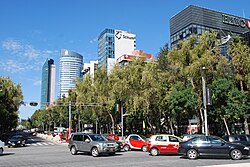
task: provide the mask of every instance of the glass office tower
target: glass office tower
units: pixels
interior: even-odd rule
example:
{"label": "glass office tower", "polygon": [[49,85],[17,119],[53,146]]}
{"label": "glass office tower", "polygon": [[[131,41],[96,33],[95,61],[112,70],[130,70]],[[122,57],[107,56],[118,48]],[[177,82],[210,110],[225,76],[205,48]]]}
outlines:
{"label": "glass office tower", "polygon": [[[247,24],[249,19],[234,15],[208,9],[196,6],[191,5],[186,8],[174,16],[170,20],[170,40],[171,48],[175,48],[180,40],[188,39],[192,34],[202,35],[203,33],[207,31],[211,32],[214,31],[218,33],[218,39],[220,37],[222,46],[221,50],[223,55],[225,55],[227,50],[227,42],[230,38],[235,36],[239,36],[247,37],[246,33],[250,31],[250,25]],[[245,36],[242,34],[246,34]]]}
{"label": "glass office tower", "polygon": [[59,96],[60,98],[64,96],[67,97],[68,95],[68,90],[75,87],[77,78],[78,78],[82,75],[81,74],[83,63],[83,56],[75,52],[64,49],[61,49],[60,59],[59,76]]}
{"label": "glass office tower", "polygon": [[41,97],[41,106],[40,104],[41,109],[43,109],[47,106],[53,103],[54,102],[55,90],[55,69],[54,60],[52,59],[46,59],[46,60],[42,68],[42,74]]}

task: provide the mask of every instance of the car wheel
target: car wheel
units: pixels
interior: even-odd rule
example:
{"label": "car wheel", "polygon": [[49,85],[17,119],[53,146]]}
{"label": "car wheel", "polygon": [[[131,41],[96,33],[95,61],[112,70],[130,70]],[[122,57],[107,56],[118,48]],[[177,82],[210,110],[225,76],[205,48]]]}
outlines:
{"label": "car wheel", "polygon": [[188,149],[187,156],[189,159],[196,159],[198,156],[198,152],[194,149],[190,149],[189,151]]}
{"label": "car wheel", "polygon": [[234,160],[240,160],[242,157],[242,152],[241,151],[237,149],[233,149],[230,153],[231,158]]}
{"label": "car wheel", "polygon": [[143,146],[142,149],[143,152],[147,152],[147,147],[145,146]]}
{"label": "car wheel", "polygon": [[70,150],[70,151],[72,155],[76,155],[77,154],[77,150],[75,146],[72,146]]}
{"label": "car wheel", "polygon": [[157,156],[159,153],[158,149],[154,148],[153,147],[150,151],[150,154],[153,156]]}
{"label": "car wheel", "polygon": [[97,148],[95,147],[93,147],[91,151],[91,155],[94,157],[95,157],[99,156],[99,152]]}
{"label": "car wheel", "polygon": [[3,148],[0,148],[0,155],[3,154]]}
{"label": "car wheel", "polygon": [[129,145],[125,145],[123,149],[125,150],[123,151],[129,151],[130,150],[130,146]]}

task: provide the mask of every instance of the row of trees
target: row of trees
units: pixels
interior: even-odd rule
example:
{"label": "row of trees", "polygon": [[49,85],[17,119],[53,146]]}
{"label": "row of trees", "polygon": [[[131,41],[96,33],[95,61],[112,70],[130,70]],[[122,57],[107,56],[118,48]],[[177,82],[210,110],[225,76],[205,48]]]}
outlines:
{"label": "row of trees", "polygon": [[[228,51],[229,59],[220,54],[220,42],[217,37],[217,33],[206,33],[201,36],[192,36],[187,40],[181,41],[176,49],[169,51],[167,45],[162,48],[159,53],[157,62],[152,62],[146,63],[140,60],[133,62],[129,65],[124,67],[117,65],[108,77],[104,69],[97,72],[94,78],[88,76],[82,80],[78,80],[75,89],[69,90],[69,96],[58,100],[56,105],[44,110],[37,110],[31,118],[33,125],[40,127],[56,125],[68,126],[68,106],[69,102],[74,102],[72,107],[73,115],[73,126],[80,122],[82,124],[97,124],[101,133],[110,132],[114,133],[120,121],[120,113],[115,111],[116,104],[119,103],[124,107],[124,111],[127,115],[125,119],[125,128],[131,132],[147,133],[158,132],[173,133],[180,135],[187,132],[183,127],[188,124],[188,120],[194,117],[198,118],[199,131],[204,127],[204,119],[202,105],[202,95],[201,68],[206,66],[206,80],[213,93],[212,99],[213,105],[208,107],[208,121],[210,133],[222,135],[226,132],[225,125],[228,125],[231,130],[237,125],[244,124],[244,129],[245,133],[249,133],[248,125],[250,110],[249,106],[250,98],[249,94],[250,82],[250,56],[249,47],[238,38],[233,39],[230,44]],[[88,105],[94,103],[99,105]]]}
{"label": "row of trees", "polygon": [[11,80],[10,78],[6,77],[1,77],[0,75],[0,134],[7,132],[16,127],[18,123],[18,109],[21,104],[23,104],[23,97],[22,93],[21,86],[20,84],[15,85]]}

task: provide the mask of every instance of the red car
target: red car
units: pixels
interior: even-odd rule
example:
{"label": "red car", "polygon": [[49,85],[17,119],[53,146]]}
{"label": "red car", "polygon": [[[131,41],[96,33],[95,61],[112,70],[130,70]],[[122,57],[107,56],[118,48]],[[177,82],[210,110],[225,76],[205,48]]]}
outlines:
{"label": "red car", "polygon": [[129,151],[127,150],[134,149],[141,150],[145,152],[147,151],[147,141],[146,137],[142,136],[143,135],[134,134],[130,134],[125,140],[124,147],[124,151]]}
{"label": "red car", "polygon": [[168,153],[173,154],[178,153],[179,144],[182,140],[176,136],[172,135],[160,134],[159,135],[155,135],[151,136],[149,140],[148,141],[147,148],[151,155],[154,156],[161,154],[166,154]]}

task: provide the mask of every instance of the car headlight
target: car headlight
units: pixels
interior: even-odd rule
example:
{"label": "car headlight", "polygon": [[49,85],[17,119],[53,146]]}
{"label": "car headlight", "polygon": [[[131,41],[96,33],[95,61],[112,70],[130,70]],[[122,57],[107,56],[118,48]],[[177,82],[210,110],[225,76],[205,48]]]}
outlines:
{"label": "car headlight", "polygon": [[250,150],[250,148],[248,147],[244,147],[244,150]]}
{"label": "car headlight", "polygon": [[19,143],[21,143],[21,141],[16,142]]}

